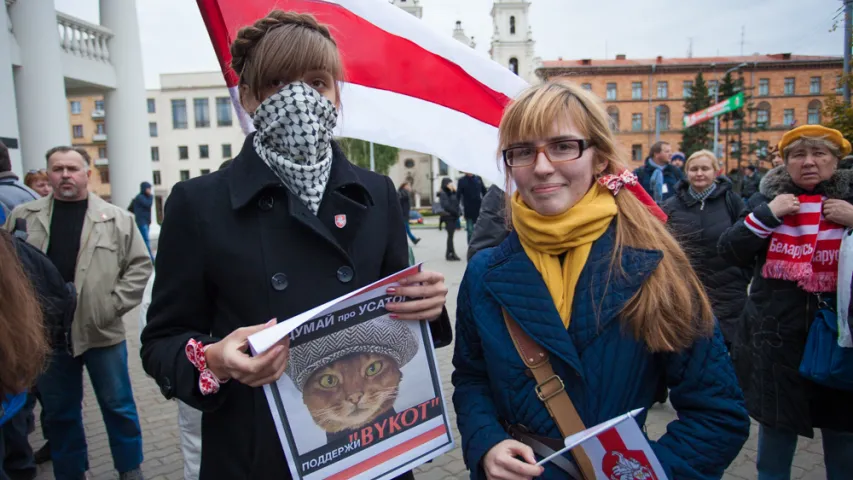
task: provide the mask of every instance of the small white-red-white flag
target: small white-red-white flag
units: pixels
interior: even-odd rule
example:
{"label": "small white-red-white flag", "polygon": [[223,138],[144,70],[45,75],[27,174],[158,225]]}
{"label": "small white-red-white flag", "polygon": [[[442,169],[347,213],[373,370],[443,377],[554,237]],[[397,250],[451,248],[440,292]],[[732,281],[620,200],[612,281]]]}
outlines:
{"label": "small white-red-white flag", "polygon": [[384,0],[197,0],[244,129],[248,133],[252,128],[237,99],[238,76],[230,67],[229,45],[239,29],[266,15],[273,8],[312,14],[322,23],[330,25],[344,63],[346,79],[341,88],[342,110],[336,134],[435,155],[461,171],[476,173],[499,185],[504,185],[497,153],[497,130],[504,108],[510,100],[529,84],[503,66]]}
{"label": "small white-red-white flag", "polygon": [[[634,418],[643,410],[638,409],[595,426],[571,436],[565,439],[565,449],[556,454],[563,454],[580,444],[596,470],[596,480],[668,480],[664,470]],[[538,463],[543,464],[550,460],[550,457]]]}

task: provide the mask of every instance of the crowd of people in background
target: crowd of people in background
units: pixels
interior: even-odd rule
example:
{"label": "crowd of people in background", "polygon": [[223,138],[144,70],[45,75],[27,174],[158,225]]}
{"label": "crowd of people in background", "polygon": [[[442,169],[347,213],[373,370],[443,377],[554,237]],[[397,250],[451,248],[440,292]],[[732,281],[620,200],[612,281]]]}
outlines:
{"label": "crowd of people in background", "polygon": [[[853,164],[850,144],[839,131],[811,124],[789,130],[769,156],[773,167],[764,174],[752,165],[726,173],[714,151],[676,152],[666,141],[653,144],[642,167],[628,171],[600,98],[572,83],[547,82],[527,89],[506,108],[498,130],[505,184],[489,186],[473,173],[440,180],[437,214],[446,232],[445,261],[460,261],[453,239],[465,220],[468,266],[458,294],[455,331],[445,305],[448,289],[440,272],[420,271],[390,293],[408,300],[384,304],[391,319],[427,320],[436,349],[454,344],[452,383],[463,457],[473,479],[592,478],[590,457],[580,448],[538,467],[536,460],[562,448],[562,438],[636,408],[649,408],[667,392],[678,417],[651,447],[670,478],[720,478],[749,436],[750,417],[758,422],[758,480],[789,479],[798,439],[821,430],[827,479],[840,480],[853,473],[853,392],[831,382],[817,383],[800,371],[816,317],[834,305],[841,284],[837,271],[841,240],[853,227]],[[178,398],[186,479],[287,478],[288,472],[262,386],[278,381],[289,361],[289,336],[260,356],[248,355],[246,337],[331,299],[363,287],[412,264],[410,245],[421,241],[410,228],[412,186],[352,165],[332,137],[339,109],[342,60],[332,33],[312,16],[276,10],[239,32],[230,48],[242,103],[256,126],[237,157],[214,173],[177,184],[171,192],[156,253],[150,243],[152,184],[144,181],[128,208],[115,206],[88,191],[91,159],[81,147],[58,146],[45,153],[45,170],[29,171],[22,182],[12,171],[8,150],[0,143],[0,457],[0,480],[34,479],[37,461],[52,460],[55,479],[84,480],[89,466],[82,412],[84,367],[100,408],[119,480],[142,480],[142,431],[131,384],[124,316],[141,303],[141,363],[166,398]],[[37,402],[46,445],[37,453],[28,445]]]}

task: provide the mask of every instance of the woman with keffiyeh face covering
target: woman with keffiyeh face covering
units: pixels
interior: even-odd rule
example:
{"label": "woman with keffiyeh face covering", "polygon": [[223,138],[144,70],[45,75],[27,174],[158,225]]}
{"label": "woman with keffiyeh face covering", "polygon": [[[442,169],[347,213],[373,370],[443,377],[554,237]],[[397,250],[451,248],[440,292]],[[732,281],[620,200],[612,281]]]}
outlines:
{"label": "woman with keffiyeh face covering", "polygon": [[757,466],[759,480],[790,479],[792,461],[799,436],[813,437],[815,428],[821,428],[827,479],[850,478],[853,467],[853,393],[817,385],[800,376],[798,368],[802,360],[810,328],[822,300],[835,306],[839,252],[844,229],[853,227],[853,171],[839,168],[839,160],[851,152],[850,144],[839,131],[817,125],[807,125],[791,130],[782,137],[778,150],[784,163],[768,172],[760,183],[759,192],[751,198],[739,221],[722,235],[718,248],[721,255],[731,264],[752,269],[753,276],[747,301],[739,321],[732,353],[739,380],[744,390],[750,415],[760,423]]}
{"label": "woman with keffiyeh face covering", "polygon": [[[473,479],[595,478],[590,458],[580,449],[540,467],[534,463],[561,447],[565,437],[636,408],[651,408],[661,385],[670,388],[670,399],[679,417],[652,447],[669,478],[719,479],[748,436],[748,420],[733,369],[702,286],[683,251],[667,231],[656,205],[625,165],[601,101],[575,84],[547,83],[527,89],[506,108],[498,131],[508,184],[517,186],[506,206],[512,231],[499,246],[480,251],[470,260],[458,296],[453,400],[462,441],[463,454]],[[570,430],[554,417],[575,416],[583,426]],[[542,358],[548,358],[554,375],[540,374]],[[569,400],[577,414],[568,413],[565,400]],[[545,403],[564,394],[560,403]]]}
{"label": "woman with keffiyeh face covering", "polygon": [[[350,164],[331,136],[338,118],[343,67],[338,48],[328,28],[309,15],[276,11],[239,31],[231,49],[233,70],[240,76],[239,97],[244,108],[252,117],[256,132],[248,136],[241,151],[229,168],[176,185],[167,203],[157,259],[157,275],[142,341],[143,365],[167,397],[175,397],[203,412],[201,479],[289,478],[289,472],[262,387],[278,380],[288,366],[289,348],[287,340],[257,356],[247,355],[247,336],[284,320],[408,267],[408,248],[397,193],[390,179]],[[452,332],[444,305],[447,291],[442,274],[424,271],[405,279],[393,294],[418,300],[385,304],[392,320],[428,320],[437,346],[449,344]]]}

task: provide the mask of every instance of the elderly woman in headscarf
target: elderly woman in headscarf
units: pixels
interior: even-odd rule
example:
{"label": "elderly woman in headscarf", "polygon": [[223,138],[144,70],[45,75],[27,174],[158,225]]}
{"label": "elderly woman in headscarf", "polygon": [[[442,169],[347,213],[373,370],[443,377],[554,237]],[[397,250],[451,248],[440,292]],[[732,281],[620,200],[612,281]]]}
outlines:
{"label": "elderly woman in headscarf", "polygon": [[814,437],[813,428],[821,428],[828,479],[850,478],[853,466],[853,393],[811,383],[798,372],[811,325],[822,299],[833,306],[836,293],[839,249],[844,229],[853,227],[853,171],[838,168],[840,159],[851,152],[851,146],[839,131],[816,125],[807,125],[788,131],[778,145],[784,163],[767,174],[739,221],[723,234],[718,245],[721,255],[731,263],[753,269],[753,278],[733,348],[733,357],[750,415],[760,423],[757,466],[759,480],[790,478],[791,465],[799,436]]}

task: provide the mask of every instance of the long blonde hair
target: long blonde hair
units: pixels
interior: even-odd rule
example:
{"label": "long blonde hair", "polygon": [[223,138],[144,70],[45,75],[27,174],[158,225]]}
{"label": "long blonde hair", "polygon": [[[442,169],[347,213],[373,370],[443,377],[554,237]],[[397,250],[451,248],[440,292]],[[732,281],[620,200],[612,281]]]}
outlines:
{"label": "long blonde hair", "polygon": [[[697,338],[712,336],[715,322],[709,300],[685,253],[661,221],[650,213],[647,207],[632,194],[624,190],[615,197],[619,214],[616,224],[615,244],[611,260],[611,275],[625,275],[621,262],[622,249],[627,246],[638,249],[662,251],[664,257],[634,297],[629,300],[621,313],[624,322],[638,340],[644,341],[650,350],[656,352],[679,352],[691,346]],[[595,153],[596,171],[602,174],[617,174],[625,170],[624,153],[617,149],[606,111],[597,97],[572,83],[558,81],[545,83],[527,89],[507,107],[500,124],[499,141],[501,150],[515,143],[550,137],[553,133],[555,123],[571,119],[582,135],[590,141]],[[511,169],[506,167],[507,192],[511,183]]]}

